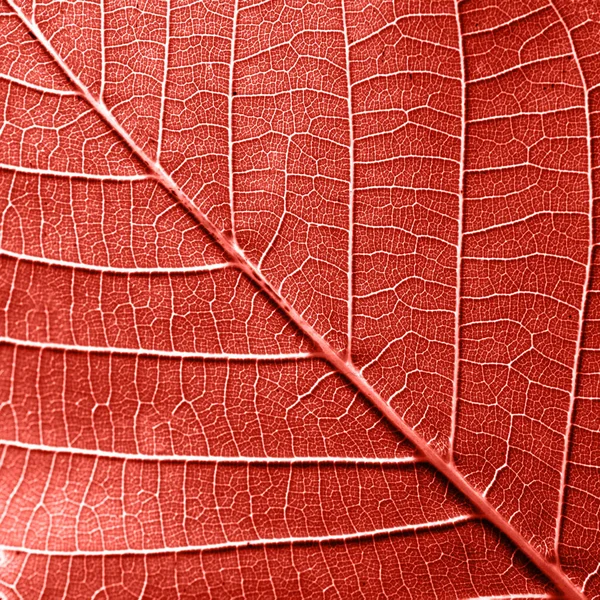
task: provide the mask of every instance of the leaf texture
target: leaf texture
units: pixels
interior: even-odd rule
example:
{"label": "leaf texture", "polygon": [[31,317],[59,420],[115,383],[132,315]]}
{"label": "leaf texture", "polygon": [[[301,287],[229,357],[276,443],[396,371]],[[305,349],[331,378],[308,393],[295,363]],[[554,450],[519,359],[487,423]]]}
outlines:
{"label": "leaf texture", "polygon": [[595,0],[77,0],[2,0],[0,7],[0,440],[0,595],[1,599],[252,598],[600,598],[600,292],[597,218],[600,93],[600,4]]}

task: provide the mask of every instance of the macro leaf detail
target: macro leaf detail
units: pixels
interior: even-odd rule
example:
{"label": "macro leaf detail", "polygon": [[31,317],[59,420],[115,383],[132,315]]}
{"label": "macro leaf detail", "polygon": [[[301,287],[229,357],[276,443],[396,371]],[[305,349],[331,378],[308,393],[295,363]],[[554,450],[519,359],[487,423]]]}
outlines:
{"label": "macro leaf detail", "polygon": [[0,599],[107,598],[600,598],[600,287],[598,243],[600,72],[600,5],[597,0],[150,0],[0,0],[0,308]]}

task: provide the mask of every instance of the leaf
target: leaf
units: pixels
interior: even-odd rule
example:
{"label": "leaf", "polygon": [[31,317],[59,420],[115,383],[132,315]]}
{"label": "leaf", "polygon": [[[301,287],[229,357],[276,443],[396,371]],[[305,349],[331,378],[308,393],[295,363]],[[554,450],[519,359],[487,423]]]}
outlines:
{"label": "leaf", "polygon": [[600,598],[600,451],[597,218],[600,15],[598,0],[524,1],[248,0],[85,0],[5,0],[0,11],[0,83],[3,117],[0,133],[0,304],[3,308],[0,372],[0,598]]}

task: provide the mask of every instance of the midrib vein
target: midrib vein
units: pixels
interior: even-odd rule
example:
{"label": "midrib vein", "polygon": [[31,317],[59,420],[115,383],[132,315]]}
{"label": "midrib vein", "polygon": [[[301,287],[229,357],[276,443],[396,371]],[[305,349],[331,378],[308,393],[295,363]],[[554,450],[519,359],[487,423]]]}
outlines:
{"label": "midrib vein", "polygon": [[213,224],[163,169],[140,148],[115,118],[103,102],[98,101],[67,65],[35,24],[28,19],[13,0],[6,0],[13,11],[49,54],[80,94],[96,112],[101,119],[121,138],[123,142],[147,168],[158,183],[193,215],[196,220],[222,249],[235,265],[259,287],[315,346],[323,358],[340,374],[369,400],[389,422],[405,437],[410,441],[426,461],[449,481],[468,499],[481,516],[506,536],[562,593],[567,600],[580,600],[586,598],[579,589],[556,565],[551,563],[535,548],[483,497],[473,488],[456,468],[433,449],[420,435],[416,433],[364,378],[357,369],[332,348],[329,344],[279,292],[271,282],[245,256],[241,248]]}

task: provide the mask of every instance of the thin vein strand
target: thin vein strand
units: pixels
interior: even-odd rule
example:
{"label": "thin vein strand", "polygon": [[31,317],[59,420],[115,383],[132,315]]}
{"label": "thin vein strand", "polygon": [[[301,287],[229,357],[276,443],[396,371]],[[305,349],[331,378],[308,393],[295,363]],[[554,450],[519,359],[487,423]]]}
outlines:
{"label": "thin vein strand", "polygon": [[54,446],[48,445],[27,443],[14,440],[7,441],[3,439],[0,443],[2,447],[22,449],[31,452],[40,452],[90,456],[96,458],[103,458],[130,461],[204,463],[219,464],[219,463],[281,465],[308,464],[326,464],[361,465],[385,466],[414,465],[424,461],[417,456],[379,458],[375,457],[329,456],[298,456],[290,457],[262,456],[196,455],[131,453],[74,447]]}
{"label": "thin vein strand", "polygon": [[254,361],[292,361],[317,357],[318,355],[312,352],[304,352],[281,354],[226,353],[146,349],[142,348],[131,348],[104,346],[89,346],[51,342],[44,342],[20,339],[2,336],[0,342],[24,347],[40,349],[41,350],[89,353],[126,354],[130,355],[196,359]]}
{"label": "thin vein strand", "polygon": [[321,544],[360,540],[409,532],[429,531],[456,526],[477,519],[474,514],[463,514],[443,520],[418,523],[386,528],[335,535],[275,538],[264,538],[251,540],[233,541],[228,541],[220,543],[191,546],[160,548],[90,551],[58,551],[34,550],[4,545],[0,545],[0,550],[16,552],[21,552],[32,555],[55,556],[65,556],[69,557],[78,556],[102,556],[143,555],[187,552],[200,552],[264,546],[299,544]]}

